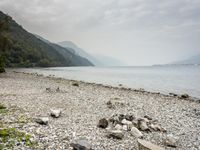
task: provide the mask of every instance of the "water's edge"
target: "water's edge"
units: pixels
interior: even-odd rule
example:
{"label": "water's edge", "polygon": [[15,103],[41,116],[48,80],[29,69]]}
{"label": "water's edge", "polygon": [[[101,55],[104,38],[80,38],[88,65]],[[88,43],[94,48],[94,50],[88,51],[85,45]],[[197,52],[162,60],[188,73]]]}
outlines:
{"label": "water's edge", "polygon": [[[140,89],[126,87],[122,85],[117,86],[104,84],[100,83],[96,83],[90,82],[79,80],[68,79],[60,77],[56,77],[55,75],[50,75],[46,76],[42,74],[34,73],[27,72],[21,71],[17,69],[8,69],[7,68],[8,72],[18,73],[30,75],[41,77],[47,78],[55,80],[59,80],[70,81],[78,83],[86,84],[91,85],[99,86],[111,89],[116,89],[125,90],[141,93],[146,94],[150,94],[163,96],[168,97],[175,97],[179,99],[181,99],[188,100],[188,101],[200,103],[200,98],[194,97],[189,95],[189,97],[187,98],[181,98],[181,94],[171,93],[167,94],[160,92],[155,92],[146,90],[142,88],[138,88]],[[187,94],[186,92],[185,94]]]}

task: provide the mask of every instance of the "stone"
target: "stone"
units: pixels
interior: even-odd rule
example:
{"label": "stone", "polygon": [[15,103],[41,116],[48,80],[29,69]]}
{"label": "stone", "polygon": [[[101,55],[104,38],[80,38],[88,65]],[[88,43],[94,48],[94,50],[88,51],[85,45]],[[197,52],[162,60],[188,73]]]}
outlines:
{"label": "stone", "polygon": [[79,84],[76,82],[72,83],[73,86],[79,87]]}
{"label": "stone", "polygon": [[71,143],[70,145],[73,149],[74,150],[92,150],[91,146],[86,139],[82,138],[83,139],[78,139],[75,143]]}
{"label": "stone", "polygon": [[50,115],[55,118],[56,118],[60,117],[61,113],[61,110],[59,109],[52,109]]}
{"label": "stone", "polygon": [[117,124],[121,124],[121,122],[119,120],[118,115],[113,115],[109,120],[112,124],[117,125]]}
{"label": "stone", "polygon": [[48,92],[52,92],[51,88],[46,88],[47,93]]}
{"label": "stone", "polygon": [[147,118],[142,118],[142,119],[144,122],[149,123],[151,121]]}
{"label": "stone", "polygon": [[[123,119],[121,123],[122,123],[122,124],[127,126],[127,131],[130,131],[132,126],[133,126],[132,122],[125,119]],[[125,130],[125,127],[124,128]]]}
{"label": "stone", "polygon": [[125,119],[124,119],[120,122],[125,125],[129,125],[133,123],[132,122]]}
{"label": "stone", "polygon": [[56,92],[60,92],[60,88],[58,87],[56,90]]}
{"label": "stone", "polygon": [[166,131],[166,129],[165,129],[159,125],[157,124],[150,124],[149,127],[155,131],[167,132]]}
{"label": "stone", "polygon": [[165,149],[159,146],[147,141],[140,139],[138,139],[138,149],[141,150],[165,150]]}
{"label": "stone", "polygon": [[143,117],[149,120],[153,120],[150,116],[146,115]]}
{"label": "stone", "polygon": [[126,114],[125,117],[125,119],[129,121],[133,121],[135,118],[133,114]]}
{"label": "stone", "polygon": [[135,127],[132,127],[131,129],[131,133],[130,131],[131,135],[132,135],[138,138],[143,138],[143,134]]}
{"label": "stone", "polygon": [[122,131],[118,130],[111,130],[110,132],[109,130],[107,137],[110,138],[119,139],[119,140],[123,139],[124,135]]}
{"label": "stone", "polygon": [[49,121],[49,118],[47,117],[40,117],[36,119],[35,118],[35,122],[42,125],[47,125]]}
{"label": "stone", "polygon": [[128,131],[128,125],[123,125],[122,128],[124,131]]}
{"label": "stone", "polygon": [[121,121],[124,119],[125,119],[125,115],[123,114],[119,114],[118,118],[120,122]]}
{"label": "stone", "polygon": [[113,109],[111,108],[115,108],[115,106],[111,103],[113,102],[109,101],[106,103],[108,108]]}
{"label": "stone", "polygon": [[117,130],[123,130],[123,126],[119,124],[117,124],[114,128]]}
{"label": "stone", "polygon": [[200,110],[196,109],[193,109],[193,111],[196,116],[200,116]]}
{"label": "stone", "polygon": [[107,119],[103,118],[104,119],[100,119],[97,126],[100,128],[104,128],[104,129],[108,127],[108,123]]}
{"label": "stone", "polygon": [[147,122],[142,119],[138,119],[138,126],[139,130],[144,131],[149,131],[149,127],[147,126]]}
{"label": "stone", "polygon": [[175,147],[173,148],[177,147],[178,137],[176,137],[171,134],[167,135],[167,137],[165,141],[165,145],[171,147]]}
{"label": "stone", "polygon": [[138,127],[138,120],[133,120],[132,122],[133,126]]}
{"label": "stone", "polygon": [[182,94],[180,97],[180,98],[185,99],[189,98],[189,95],[187,94]]}
{"label": "stone", "polygon": [[173,93],[170,93],[168,94],[175,97],[178,96],[177,94]]}

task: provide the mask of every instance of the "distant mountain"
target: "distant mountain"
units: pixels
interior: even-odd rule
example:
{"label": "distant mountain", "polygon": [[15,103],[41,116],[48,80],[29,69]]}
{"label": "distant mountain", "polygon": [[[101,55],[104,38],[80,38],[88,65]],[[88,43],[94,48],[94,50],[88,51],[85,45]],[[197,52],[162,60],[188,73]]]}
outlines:
{"label": "distant mountain", "polygon": [[[52,47],[58,52],[66,59],[69,66],[93,66],[93,62],[92,64],[87,58],[79,56],[80,55],[76,54],[74,49],[70,48],[66,48],[61,46],[57,44],[52,43],[49,41],[38,35],[35,35],[36,37],[45,42]],[[83,64],[85,65],[82,65]]]}
{"label": "distant mountain", "polygon": [[97,54],[93,56],[98,60],[102,62],[102,66],[126,66],[124,63],[117,59],[109,56],[99,55],[98,56]]}
{"label": "distant mountain", "polygon": [[196,65],[196,64],[200,65],[200,54],[195,56],[194,56],[182,61],[173,62],[172,64],[185,65]]}
{"label": "distant mountain", "polygon": [[91,61],[95,66],[101,66],[103,65],[102,62],[101,62],[91,55],[81,48],[77,46],[77,45],[70,41],[65,41],[57,43],[59,45],[65,48],[70,48],[74,50],[74,53],[82,57],[84,57]]}
{"label": "distant mountain", "polygon": [[39,38],[23,29],[23,27],[17,24],[12,18],[0,11],[0,19],[1,21],[5,19],[7,17],[9,17],[9,29],[7,33],[9,42],[9,51],[7,51],[7,57],[6,66],[9,67],[44,67],[63,66],[89,66],[93,65],[90,61],[77,55],[70,50],[59,46],[55,44],[51,43],[47,40],[45,42]]}
{"label": "distant mountain", "polygon": [[59,42],[58,45],[59,45],[66,48],[73,48],[71,49],[75,50],[75,54],[79,55],[80,56],[84,57],[91,61],[95,66],[120,66],[125,65],[122,62],[114,58],[108,56],[98,55],[92,55],[86,52],[86,51],[79,47],[77,45],[70,41],[62,41],[64,42]]}

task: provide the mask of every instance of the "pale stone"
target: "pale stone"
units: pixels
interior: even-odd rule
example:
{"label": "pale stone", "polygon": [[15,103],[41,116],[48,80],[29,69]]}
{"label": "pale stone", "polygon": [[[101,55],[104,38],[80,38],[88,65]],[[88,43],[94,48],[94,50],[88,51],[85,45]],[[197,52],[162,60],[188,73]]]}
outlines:
{"label": "pale stone", "polygon": [[138,139],[138,146],[139,150],[165,150],[165,149],[161,147],[151,143],[151,142],[146,141],[144,140]]}

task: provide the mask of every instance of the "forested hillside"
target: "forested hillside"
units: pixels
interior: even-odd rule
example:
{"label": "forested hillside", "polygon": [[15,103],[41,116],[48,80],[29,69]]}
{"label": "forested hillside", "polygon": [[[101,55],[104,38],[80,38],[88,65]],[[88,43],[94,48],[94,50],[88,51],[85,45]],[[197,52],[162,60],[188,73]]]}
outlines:
{"label": "forested hillside", "polygon": [[23,27],[19,25],[10,17],[6,15],[2,12],[0,10],[0,22],[4,22],[7,17],[8,23],[8,29],[5,34],[7,35],[9,49],[6,52],[5,66],[8,67],[45,67],[66,66],[84,66],[93,65],[87,59],[77,56],[66,49],[65,50],[69,52],[64,55],[60,51],[55,45],[49,44],[36,37],[36,36],[26,31]]}

